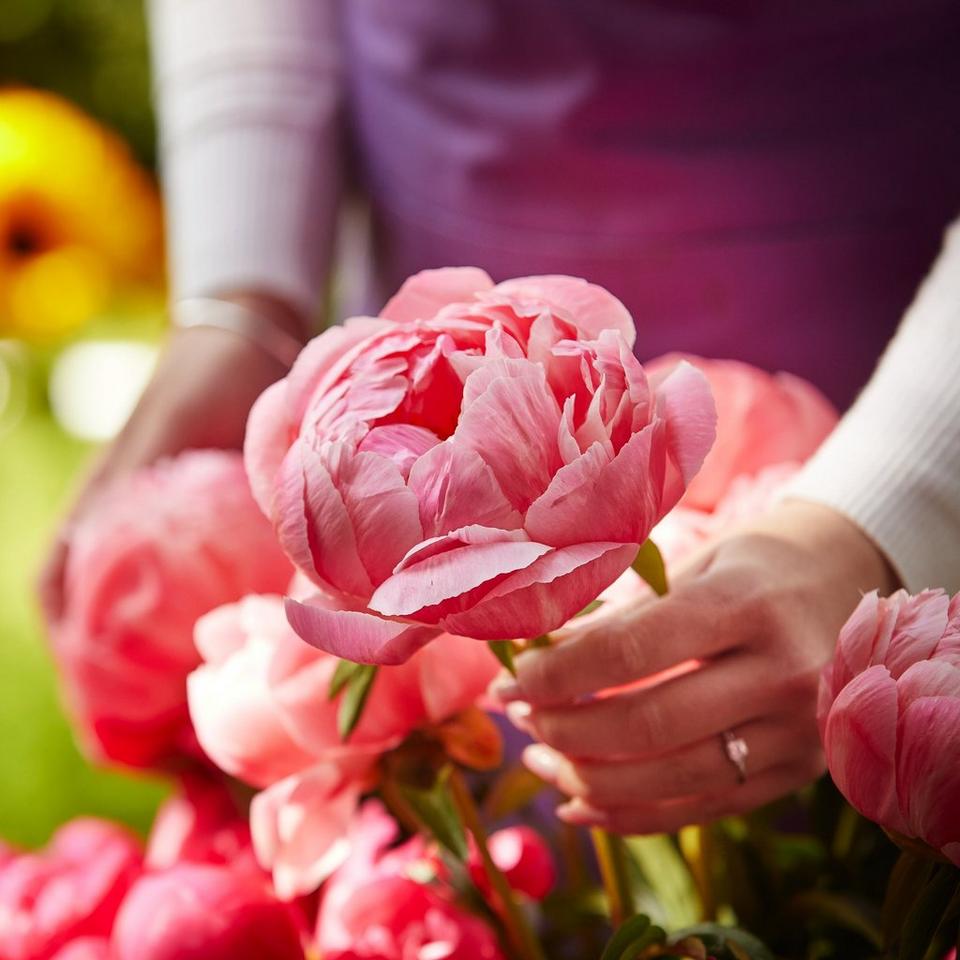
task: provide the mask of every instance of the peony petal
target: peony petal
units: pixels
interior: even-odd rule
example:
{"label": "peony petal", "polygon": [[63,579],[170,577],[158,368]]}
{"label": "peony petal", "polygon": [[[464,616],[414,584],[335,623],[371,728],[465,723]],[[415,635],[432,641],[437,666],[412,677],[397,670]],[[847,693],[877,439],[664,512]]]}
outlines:
{"label": "peony petal", "polygon": [[500,666],[485,645],[473,639],[444,634],[417,653],[414,660],[420,672],[420,685],[428,717],[432,723],[445,720],[473,705],[484,695],[488,685],[499,672]]}
{"label": "peony petal", "polygon": [[589,283],[584,279],[559,275],[548,275],[511,279],[497,285],[493,291],[523,300],[543,301],[559,311],[564,318],[574,322],[585,337],[595,338],[604,330],[611,329],[619,331],[630,346],[635,342],[636,328],[632,317],[622,302],[602,287]]}
{"label": "peony petal", "polygon": [[[546,383],[543,368],[527,363],[521,370],[513,366],[511,376],[494,379],[479,396],[464,405],[452,442],[477,453],[491,468],[506,497],[516,509],[523,511],[546,489],[553,475],[562,464],[557,441],[560,422],[560,409]],[[465,386],[465,396],[470,393],[472,378],[484,376],[483,368],[470,375]],[[496,361],[505,364],[516,365],[521,361]]]}
{"label": "peony petal", "polygon": [[526,542],[531,540],[523,530],[506,530],[475,524],[470,524],[445,534],[421,542],[411,549],[394,569],[395,574],[427,559],[449,552],[462,546],[506,542]]}
{"label": "peony petal", "polygon": [[883,665],[874,665],[855,677],[837,696],[827,716],[823,739],[829,770],[836,785],[851,804],[865,816],[890,829],[906,832],[896,795],[897,703],[896,684]]}
{"label": "peony petal", "polygon": [[583,543],[551,551],[525,569],[505,579],[468,610],[444,617],[441,625],[451,633],[484,640],[536,637],[559,627],[592,601],[629,566],[639,548],[639,544],[603,543]]}
{"label": "peony petal", "polygon": [[439,443],[438,437],[431,431],[424,428],[406,424],[391,424],[372,428],[366,435],[359,445],[359,451],[378,454],[394,462],[406,480],[414,463],[428,451]]}
{"label": "peony petal", "polygon": [[[400,570],[378,587],[369,601],[370,609],[384,615],[413,617],[424,620],[428,615],[435,623],[446,614],[460,608],[469,593],[503,576],[525,568],[551,549],[546,545],[518,539],[517,532],[495,532],[504,534],[504,539],[466,544],[431,556]],[[445,609],[432,609],[442,605]]]}
{"label": "peony petal", "polygon": [[901,600],[897,607],[896,619],[889,644],[883,652],[883,661],[894,678],[899,680],[902,674],[912,665],[931,656],[947,629],[950,598],[943,590],[926,590],[914,596],[909,596],[899,590],[895,597]]}
{"label": "peony petal", "polygon": [[317,597],[302,603],[287,598],[285,605],[287,618],[295,632],[308,643],[335,656],[356,662],[387,665],[403,663],[419,648],[431,640],[439,631],[430,628],[388,620],[367,612],[330,609],[325,600]]}
{"label": "peony petal", "polygon": [[475,294],[492,288],[494,283],[485,271],[474,267],[450,267],[422,271],[405,280],[399,291],[386,303],[379,316],[397,322],[405,322],[431,318],[443,307],[454,302],[473,300]]}
{"label": "peony petal", "polygon": [[905,834],[921,838],[937,849],[960,842],[960,729],[960,698],[955,694],[951,696],[933,696],[913,701],[901,714],[897,783],[900,805],[906,820]]}
{"label": "peony petal", "polygon": [[521,527],[521,517],[507,499],[492,470],[477,452],[465,446],[447,441],[434,447],[422,456],[410,470],[408,485],[417,497],[424,536],[428,538],[442,535],[469,524],[476,524],[508,530]]}
{"label": "peony petal", "polygon": [[285,456],[294,437],[296,427],[288,419],[285,380],[280,380],[266,389],[255,402],[248,417],[243,451],[244,463],[253,496],[260,508],[268,518],[272,516],[275,483]]}
{"label": "peony petal", "polygon": [[675,468],[677,475],[668,485],[665,494],[665,508],[670,510],[696,475],[716,437],[717,415],[709,384],[705,376],[689,363],[681,362],[660,384],[656,392],[656,414],[666,422],[666,439],[670,462]]}
{"label": "peony petal", "polygon": [[283,463],[277,489],[277,535],[284,550],[293,562],[315,581],[354,596],[365,597],[372,591],[373,585],[360,557],[356,535],[344,501],[334,484],[321,454],[308,448],[303,440],[298,440],[292,446]]}
{"label": "peony petal", "polygon": [[256,796],[251,803],[250,820],[254,848],[259,864],[272,872],[277,895],[286,900],[312,892],[349,857],[350,844],[347,838],[350,822],[356,811],[361,793],[359,782],[344,780],[334,764],[324,764],[276,783]]}
{"label": "peony petal", "polygon": [[600,444],[594,444],[581,457],[557,471],[545,493],[533,503],[527,512],[524,526],[531,539],[558,547],[593,541],[642,543],[661,516],[661,498],[664,482],[664,431],[660,423],[650,425],[632,437],[611,461]]}
{"label": "peony petal", "polygon": [[[393,461],[374,453],[355,453],[347,444],[328,444],[323,447],[322,456],[331,481],[343,503],[350,522],[358,553],[371,583],[375,585],[386,579],[410,548],[424,538],[419,518],[419,505],[415,493],[407,488],[400,470]],[[316,520],[313,525],[317,539],[326,541],[325,514],[320,511],[311,511]],[[338,560],[336,544],[324,545],[325,567],[334,566]]]}

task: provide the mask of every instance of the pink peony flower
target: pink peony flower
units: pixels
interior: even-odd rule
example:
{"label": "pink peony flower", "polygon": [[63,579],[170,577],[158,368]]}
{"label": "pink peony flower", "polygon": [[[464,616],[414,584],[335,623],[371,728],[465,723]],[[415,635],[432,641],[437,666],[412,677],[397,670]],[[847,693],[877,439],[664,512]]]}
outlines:
{"label": "pink peony flower", "polygon": [[397,836],[397,827],[376,801],[366,803],[351,830],[351,856],[325,884],[318,917],[316,943],[325,960],[408,960],[415,957],[435,957],[447,960],[503,960],[493,930],[480,919],[457,906],[451,892],[435,874],[435,863],[427,854],[422,838],[416,837],[394,850],[387,849]]}
{"label": "pink peony flower", "polygon": [[53,642],[71,707],[92,754],[139,767],[163,762],[180,752],[195,750],[187,712],[185,676],[200,662],[192,641],[193,623],[202,613],[251,592],[284,590],[292,572],[250,495],[240,456],[232,452],[190,452],[142,471],[112,489],[82,520],[73,534],[66,578],[66,614]]}
{"label": "pink peony flower", "polygon": [[817,717],[831,774],[840,791],[864,816],[905,837],[919,839],[960,866],[960,597],[960,593],[951,600],[942,590],[931,590],[911,597],[902,590],[885,599],[874,592],[865,596],[841,632],[833,662],[823,671]]}
{"label": "pink peony flower", "polygon": [[295,908],[276,899],[264,877],[258,871],[227,865],[182,863],[164,870],[143,876],[128,894],[117,916],[111,943],[113,960],[304,960],[301,919]]}
{"label": "pink peony flower", "polygon": [[410,279],[376,319],[358,319],[309,343],[288,376],[265,391],[250,414],[245,453],[252,486],[289,556],[321,591],[307,602],[288,601],[288,615],[295,630],[310,643],[349,660],[397,664],[443,631],[479,639],[535,636],[561,625],[625,570],[655,523],[674,505],[696,473],[713,439],[715,414],[706,379],[683,363],[654,387],[631,352],[634,324],[622,304],[603,289],[570,277],[525,278],[494,285],[484,272],[466,268],[424,272]]}
{"label": "pink peony flower", "polygon": [[690,355],[670,354],[647,363],[647,370],[652,379],[668,375],[682,360],[691,363],[707,377],[716,402],[717,416],[717,438],[697,475],[689,485],[682,501],[685,507],[712,512],[727,494],[734,479],[741,475],[753,475],[769,465],[791,462],[801,463],[810,457],[836,425],[838,414],[828,399],[808,381],[784,372],[771,374],[740,361],[705,359]]}
{"label": "pink peony flower", "polygon": [[190,712],[202,748],[222,770],[264,790],[253,801],[250,818],[259,862],[273,871],[277,889],[285,898],[314,889],[347,855],[346,831],[366,781],[382,753],[396,746],[418,727],[443,721],[475,704],[497,671],[497,663],[482,646],[464,638],[443,636],[402,665],[380,669],[358,726],[345,744],[336,727],[340,700],[329,701],[328,689],[339,660],[304,643],[287,624],[280,596],[251,596],[207,614],[196,625],[196,642],[205,663],[188,678]]}
{"label": "pink peony flower", "polygon": [[43,851],[12,857],[0,866],[0,949],[3,960],[50,960],[62,948],[78,938],[98,939],[108,936],[121,901],[141,870],[141,853],[137,841],[124,830],[112,824],[93,819],[77,819],[60,828]]}
{"label": "pink peony flower", "polygon": [[[551,850],[542,837],[529,826],[517,826],[499,830],[489,835],[487,847],[493,861],[503,874],[512,889],[534,900],[541,900],[549,894],[556,881],[556,868]],[[489,899],[492,893],[483,863],[476,849],[472,844],[469,866],[471,877],[480,891]]]}

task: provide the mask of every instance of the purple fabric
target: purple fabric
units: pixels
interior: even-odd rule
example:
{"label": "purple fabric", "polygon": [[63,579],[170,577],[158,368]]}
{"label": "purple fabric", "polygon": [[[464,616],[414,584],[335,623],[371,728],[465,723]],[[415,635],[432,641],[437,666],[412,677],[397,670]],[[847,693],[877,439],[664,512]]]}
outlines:
{"label": "purple fabric", "polygon": [[943,228],[960,210],[960,5],[954,0],[778,0],[350,0],[342,4],[348,103],[360,176],[372,198],[379,269],[373,300],[380,300],[407,275],[428,266],[477,263],[497,278],[528,273],[557,272],[586,276],[619,294],[637,318],[640,358],[676,349],[741,359],[807,376],[845,407],[865,380],[937,251]]}

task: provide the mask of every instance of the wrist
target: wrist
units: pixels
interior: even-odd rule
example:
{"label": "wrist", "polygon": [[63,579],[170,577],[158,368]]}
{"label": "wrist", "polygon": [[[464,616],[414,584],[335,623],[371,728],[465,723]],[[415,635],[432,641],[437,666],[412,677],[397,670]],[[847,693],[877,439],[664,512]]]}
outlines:
{"label": "wrist", "polygon": [[287,371],[291,367],[302,348],[305,338],[305,324],[302,317],[288,305],[274,298],[254,293],[245,293],[229,296],[188,298],[177,301],[171,307],[171,318],[174,326],[182,330],[202,328],[244,343],[261,354],[275,366]]}
{"label": "wrist", "polygon": [[868,535],[850,519],[832,508],[816,503],[799,500],[787,500],[775,508],[758,526],[772,526],[780,535],[788,537],[801,548],[832,577],[862,593],[876,589],[883,595],[890,594],[901,586],[893,567],[884,553]]}

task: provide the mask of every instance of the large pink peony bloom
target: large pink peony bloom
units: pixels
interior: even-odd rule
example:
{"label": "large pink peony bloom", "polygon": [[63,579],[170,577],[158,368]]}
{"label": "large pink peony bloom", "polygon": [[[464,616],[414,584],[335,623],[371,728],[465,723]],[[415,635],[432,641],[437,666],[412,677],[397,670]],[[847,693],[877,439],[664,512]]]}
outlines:
{"label": "large pink peony bloom", "polygon": [[205,662],[188,680],[190,711],[200,745],[221,769],[263,790],[253,801],[250,820],[259,861],[273,871],[277,889],[285,898],[314,889],[350,852],[345,836],[367,778],[383,752],[396,746],[416,728],[443,721],[475,704],[496,672],[497,663],[482,646],[464,638],[443,636],[402,665],[379,670],[359,724],[346,744],[336,728],[340,700],[330,701],[327,695],[338,659],[304,643],[288,626],[280,596],[251,596],[207,614],[196,625],[196,643]]}
{"label": "large pink peony bloom", "polygon": [[689,365],[681,365],[654,387],[633,355],[634,324],[622,304],[603,289],[569,277],[525,278],[495,285],[476,268],[424,272],[410,279],[376,319],[356,320],[309,343],[288,376],[262,394],[250,416],[245,453],[254,493],[274,523],[284,549],[321,591],[307,603],[288,601],[288,615],[296,631],[310,643],[353,661],[399,663],[443,631],[484,640],[535,636],[561,625],[624,571],[656,522],[675,504],[699,468],[714,436],[714,407],[705,378]]}
{"label": "large pink peony bloom", "polygon": [[138,767],[165,762],[176,754],[195,750],[186,707],[186,675],[200,662],[192,640],[194,621],[208,610],[252,592],[284,591],[292,570],[251,497],[239,453],[190,452],[142,471],[109,491],[73,532],[66,581],[66,614],[54,638],[54,648],[71,707],[92,754]]}
{"label": "large pink peony bloom", "polygon": [[397,848],[389,850],[398,833],[396,825],[374,800],[365,805],[351,830],[351,855],[325,885],[317,923],[317,946],[325,960],[408,960],[415,957],[435,957],[447,960],[503,960],[493,930],[477,917],[468,913],[454,902],[452,893],[438,877],[429,882],[435,866],[419,836]]}
{"label": "large pink peony bloom", "polygon": [[60,828],[43,851],[11,857],[0,867],[0,955],[6,960],[49,960],[68,944],[80,938],[89,938],[89,949],[98,949],[97,940],[109,936],[119,905],[142,868],[140,845],[124,830],[112,824],[92,819],[77,819]]}
{"label": "large pink peony bloom", "polygon": [[682,502],[685,507],[712,512],[728,493],[735,477],[754,474],[771,465],[792,462],[801,463],[810,457],[836,425],[838,414],[828,399],[808,381],[785,372],[772,374],[740,361],[707,359],[690,355],[670,354],[647,363],[646,368],[651,378],[667,375],[683,361],[691,363],[707,377],[716,403],[717,415],[716,441],[697,475],[688,486]]}
{"label": "large pink peony bloom", "polygon": [[830,772],[839,789],[859,812],[898,834],[921,840],[960,866],[960,617],[960,593],[951,600],[942,590],[931,590],[912,597],[901,591],[884,600],[874,592],[865,596],[841,632],[834,660],[825,670],[821,682],[818,718]]}
{"label": "large pink peony bloom", "polygon": [[111,960],[304,960],[302,920],[294,906],[279,901],[273,894],[265,877],[257,871],[235,864],[181,863],[161,871],[145,875],[134,885],[118,913],[111,941]]}

